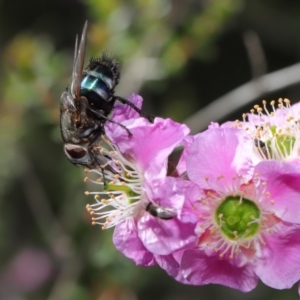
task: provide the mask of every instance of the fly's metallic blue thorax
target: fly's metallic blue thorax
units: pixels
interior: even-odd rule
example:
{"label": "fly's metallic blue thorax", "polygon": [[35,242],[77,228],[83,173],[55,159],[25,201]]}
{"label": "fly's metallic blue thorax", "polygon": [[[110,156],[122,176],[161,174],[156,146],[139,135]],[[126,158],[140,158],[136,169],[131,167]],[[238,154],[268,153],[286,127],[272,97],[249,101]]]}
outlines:
{"label": "fly's metallic blue thorax", "polygon": [[86,97],[90,103],[96,108],[100,110],[106,111],[110,105],[108,105],[109,100],[113,95],[115,86],[118,84],[120,74],[119,73],[119,63],[106,55],[102,55],[100,58],[94,59],[90,59],[90,62],[87,68],[84,70],[81,82],[81,95]]}

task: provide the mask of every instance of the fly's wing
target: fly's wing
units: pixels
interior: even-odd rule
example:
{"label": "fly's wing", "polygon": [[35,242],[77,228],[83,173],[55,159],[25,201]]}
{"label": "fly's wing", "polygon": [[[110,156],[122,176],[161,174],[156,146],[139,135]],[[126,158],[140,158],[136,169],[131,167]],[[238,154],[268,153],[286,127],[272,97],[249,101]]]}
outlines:
{"label": "fly's wing", "polygon": [[80,43],[78,49],[78,36],[76,37],[75,48],[72,77],[71,88],[71,94],[74,98],[76,102],[80,100],[80,89],[82,74],[84,62],[85,55],[86,41],[87,30],[88,22],[86,21],[84,25],[83,31],[81,37]]}

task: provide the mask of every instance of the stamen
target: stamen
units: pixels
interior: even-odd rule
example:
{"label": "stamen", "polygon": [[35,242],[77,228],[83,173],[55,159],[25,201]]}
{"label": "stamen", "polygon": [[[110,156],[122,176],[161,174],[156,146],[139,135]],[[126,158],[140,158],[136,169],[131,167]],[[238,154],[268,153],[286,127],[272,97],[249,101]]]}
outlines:
{"label": "stamen", "polygon": [[[278,160],[287,160],[297,158],[300,151],[300,125],[298,121],[300,112],[298,112],[296,116],[295,114],[289,100],[280,98],[278,101],[278,109],[276,109],[274,99],[270,103],[272,111],[269,111],[267,107],[267,101],[263,99],[263,109],[259,105],[255,105],[248,115],[243,114],[243,128],[250,136],[253,140],[254,146],[254,152],[256,159],[263,160],[275,159]],[[256,114],[259,118],[254,118]]]}
{"label": "stamen", "polygon": [[[239,186],[232,183],[230,192],[222,188],[222,192],[217,192],[212,189],[207,192],[193,208],[197,211],[199,208],[199,231],[200,235],[198,245],[199,249],[205,250],[206,248],[210,248],[216,252],[220,258],[227,257],[232,260],[237,255],[245,255],[245,259],[250,259],[257,254],[257,250],[260,249],[259,245],[266,245],[264,238],[264,234],[269,234],[274,231],[274,226],[280,223],[280,219],[276,217],[272,211],[266,210],[270,207],[262,204],[269,202],[271,195],[266,189],[268,185],[266,181],[261,181],[259,174],[255,174],[254,180],[243,183],[242,179]],[[236,174],[231,181],[236,182],[238,178],[244,178]],[[225,202],[228,197],[230,198],[229,206],[226,207]],[[247,223],[239,223],[241,219],[246,220],[244,217],[248,219]],[[217,212],[221,206],[223,207],[219,213]],[[233,201],[237,201],[235,207]],[[252,209],[254,213],[249,215]],[[247,214],[243,217],[243,211]]]}
{"label": "stamen", "polygon": [[[106,229],[114,226],[129,218],[136,216],[144,207],[141,198],[143,191],[142,185],[143,181],[143,174],[139,173],[138,165],[132,160],[130,161],[121,154],[116,146],[112,144],[103,136],[102,140],[106,142],[106,147],[98,147],[98,148],[102,155],[105,155],[110,158],[102,167],[102,169],[98,169],[88,170],[89,173],[95,173],[99,176],[96,180],[86,177],[84,182],[88,181],[102,187],[102,190],[98,191],[86,192],[85,195],[94,195],[95,203],[87,206],[87,210],[92,216],[92,223],[97,224],[102,226],[102,229]],[[104,198],[100,200],[100,196]]]}

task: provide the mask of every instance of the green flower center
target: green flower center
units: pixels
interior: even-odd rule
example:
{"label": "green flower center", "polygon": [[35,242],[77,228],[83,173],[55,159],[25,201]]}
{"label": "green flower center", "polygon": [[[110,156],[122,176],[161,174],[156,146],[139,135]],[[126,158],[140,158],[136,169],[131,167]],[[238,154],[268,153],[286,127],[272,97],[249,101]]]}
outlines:
{"label": "green flower center", "polygon": [[119,185],[115,184],[107,183],[105,189],[103,189],[107,192],[113,191],[124,192],[125,192],[129,200],[130,199],[130,203],[134,203],[138,201],[139,200],[132,200],[131,198],[133,198],[139,195],[132,190],[128,186],[124,185]]}
{"label": "green flower center", "polygon": [[273,155],[273,151],[280,152],[281,156],[285,157],[289,155],[292,151],[295,144],[296,140],[295,136],[287,134],[282,134],[276,133],[277,127],[278,126],[272,126],[271,125],[270,130],[275,141],[276,149],[272,148],[273,142],[272,144],[272,139],[266,141],[266,146],[268,147],[270,155],[270,158],[274,157]]}
{"label": "green flower center", "polygon": [[250,238],[258,232],[260,225],[259,226],[260,211],[256,204],[252,201],[244,198],[230,196],[225,199],[220,205],[217,209],[215,215],[215,219],[217,223],[220,227],[221,231],[225,236],[231,240],[245,239]]}

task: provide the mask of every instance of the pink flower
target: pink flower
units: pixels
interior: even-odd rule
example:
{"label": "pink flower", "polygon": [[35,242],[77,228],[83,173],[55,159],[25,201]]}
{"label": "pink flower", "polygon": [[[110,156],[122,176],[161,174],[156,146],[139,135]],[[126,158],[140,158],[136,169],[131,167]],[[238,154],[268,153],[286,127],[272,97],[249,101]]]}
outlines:
{"label": "pink flower", "polygon": [[203,191],[200,199],[194,198],[193,208],[199,219],[196,229],[198,240],[194,247],[173,253],[173,257],[180,265],[180,270],[159,262],[164,268],[178,280],[187,283],[198,285],[213,283],[221,284],[244,291],[252,290],[260,278],[265,284],[278,289],[289,288],[300,279],[300,224],[293,224],[300,221],[300,205],[298,205],[300,192],[299,176],[295,167],[284,162],[271,160],[261,162],[253,168],[248,149],[249,138],[245,134],[243,130],[224,128],[208,129],[197,137],[188,152],[187,158],[187,170],[189,179],[198,185]]}
{"label": "pink flower", "polygon": [[279,99],[277,110],[275,107],[275,101],[271,101],[271,111],[268,110],[266,101],[263,101],[263,108],[256,104],[249,114],[244,114],[244,122],[237,122],[235,126],[246,130],[246,131],[253,140],[253,161],[256,165],[259,161],[272,159],[281,160],[300,166],[300,127],[299,123],[300,113],[300,102],[291,106],[289,99]]}
{"label": "pink flower", "polygon": [[[279,110],[271,102],[272,112],[268,112],[265,101],[263,109],[257,106],[244,122],[227,122],[221,125],[213,123],[206,132],[193,136],[188,136],[189,128],[170,119],[155,118],[153,124],[143,117],[127,104],[116,104],[111,118],[114,122],[105,122],[105,128],[108,139],[104,147],[98,147],[101,154],[110,159],[101,169],[89,171],[100,177],[88,180],[99,185],[103,190],[89,193],[95,195],[96,204],[86,206],[93,216],[93,223],[102,225],[103,229],[115,227],[113,239],[116,248],[138,265],[150,266],[157,264],[171,276],[185,284],[200,285],[215,283],[250,292],[256,285],[259,279],[269,286],[279,289],[289,288],[300,279],[300,163],[299,104],[291,107],[287,99],[279,101]],[[134,94],[129,98],[138,108],[142,108],[142,98]]]}
{"label": "pink flower", "polygon": [[[168,158],[176,147],[182,145],[189,131],[186,126],[175,122],[170,119],[155,118],[154,122],[150,123],[146,118],[141,117],[126,105],[121,105],[114,110],[113,121],[120,122],[130,131],[131,135],[119,125],[115,123],[106,123],[106,132],[109,139],[106,148],[100,148],[101,153],[111,158],[114,164],[120,168],[116,174],[109,169],[89,171],[105,179],[105,184],[101,181],[92,181],[103,186],[104,190],[87,193],[95,195],[96,203],[87,207],[93,215],[93,223],[102,225],[103,229],[116,226],[114,234],[114,242],[117,248],[138,264],[151,265],[155,262],[153,255],[167,255],[172,252],[186,247],[195,242],[196,237],[194,231],[196,220],[194,216],[186,213],[184,203],[187,190],[199,190],[194,184],[183,179],[168,176]],[[149,211],[149,203],[155,207],[166,208],[175,213],[170,220],[163,220],[152,215]],[[139,96],[133,95],[131,99],[141,101]],[[106,199],[100,200],[99,195],[106,196]],[[183,164],[179,164],[183,170]]]}

